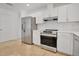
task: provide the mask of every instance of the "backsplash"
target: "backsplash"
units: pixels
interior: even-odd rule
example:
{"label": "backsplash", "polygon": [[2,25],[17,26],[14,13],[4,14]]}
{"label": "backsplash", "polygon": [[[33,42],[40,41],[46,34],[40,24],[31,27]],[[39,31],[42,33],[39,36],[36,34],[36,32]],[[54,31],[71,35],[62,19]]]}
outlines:
{"label": "backsplash", "polygon": [[50,29],[58,29],[58,31],[70,31],[79,32],[79,22],[58,22],[60,23],[52,22],[45,22],[47,23],[39,24],[38,23],[38,28],[39,30]]}
{"label": "backsplash", "polygon": [[53,22],[52,22],[48,21],[50,22],[46,22],[42,24],[38,24],[38,30],[50,29],[58,29],[58,24]]}

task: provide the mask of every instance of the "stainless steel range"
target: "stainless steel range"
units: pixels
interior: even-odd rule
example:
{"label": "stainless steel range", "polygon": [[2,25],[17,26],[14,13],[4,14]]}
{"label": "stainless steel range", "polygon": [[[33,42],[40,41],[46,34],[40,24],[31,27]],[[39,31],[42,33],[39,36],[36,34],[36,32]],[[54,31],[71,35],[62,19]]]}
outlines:
{"label": "stainless steel range", "polygon": [[55,29],[47,29],[42,32],[40,38],[41,36],[41,44],[42,48],[52,51],[56,52],[57,48],[57,30]]}

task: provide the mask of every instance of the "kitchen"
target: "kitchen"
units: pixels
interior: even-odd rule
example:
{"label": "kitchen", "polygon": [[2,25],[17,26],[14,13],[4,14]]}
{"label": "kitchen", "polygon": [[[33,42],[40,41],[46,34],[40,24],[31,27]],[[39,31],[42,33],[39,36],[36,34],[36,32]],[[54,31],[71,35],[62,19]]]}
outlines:
{"label": "kitchen", "polygon": [[[13,33],[15,34],[16,32],[16,35],[13,36],[19,36],[14,38],[22,39],[23,42],[23,44],[25,40],[27,44],[29,39],[27,37],[27,40],[26,39],[26,38],[22,38],[25,33],[22,32],[23,31],[26,32],[27,28],[26,31],[24,28],[23,30],[22,22],[23,18],[22,20],[23,17],[27,23],[26,23],[28,27],[28,23],[29,24],[31,23],[27,22],[28,18],[27,20],[28,17],[30,21],[31,18],[31,20],[36,19],[36,23],[35,27],[36,26],[34,30],[32,30],[32,39],[31,37],[29,38],[33,41],[30,41],[30,43],[34,43],[33,44],[42,48],[49,51],[57,53],[57,52],[67,55],[75,56],[79,56],[79,45],[78,47],[79,43],[79,25],[78,27],[79,23],[79,4],[77,3],[38,3],[31,7],[31,5],[34,5],[30,3],[28,4],[27,5],[27,11],[29,12],[26,12],[26,8],[24,11],[24,9],[19,13],[19,17],[20,18],[16,21],[12,21],[15,22],[16,22],[15,25],[16,27],[14,28],[17,28],[12,31],[16,30],[18,30]],[[18,6],[15,6],[19,9],[21,9],[26,6],[24,5],[23,7],[23,4],[21,4],[21,5],[17,3],[18,4],[13,4]],[[18,15],[15,15],[16,14],[14,13],[15,16],[13,17],[12,15],[12,19],[13,18],[17,16],[18,16]],[[33,7],[36,5],[37,5],[37,7]],[[18,28],[17,27],[16,25],[18,25]],[[32,25],[31,25],[32,27],[34,26]],[[28,33],[25,34],[28,35]],[[12,11],[11,7],[10,8]],[[37,9],[32,9],[35,8]],[[12,29],[14,26],[13,24],[13,26]],[[1,28],[0,31],[2,30]],[[10,3],[9,5],[11,5]],[[38,7],[39,5],[39,9]],[[1,9],[0,11],[2,11]],[[34,22],[33,24],[35,24]],[[9,9],[9,6],[8,7]],[[22,27],[22,30],[21,29]],[[17,23],[18,22],[18,24]]]}

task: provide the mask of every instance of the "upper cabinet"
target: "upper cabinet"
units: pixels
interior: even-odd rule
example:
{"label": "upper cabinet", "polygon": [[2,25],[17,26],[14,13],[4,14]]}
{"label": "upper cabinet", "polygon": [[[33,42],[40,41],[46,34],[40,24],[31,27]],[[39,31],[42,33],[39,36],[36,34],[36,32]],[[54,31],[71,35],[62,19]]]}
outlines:
{"label": "upper cabinet", "polygon": [[46,12],[48,17],[52,17],[53,15],[53,10],[54,8],[52,3],[48,4],[47,5],[47,11]]}
{"label": "upper cabinet", "polygon": [[72,3],[74,4],[70,4],[58,7],[58,22],[66,22],[79,21],[79,4],[75,3],[77,4]]}
{"label": "upper cabinet", "polygon": [[29,16],[36,17],[36,24],[44,23],[43,22],[43,10],[36,12],[29,15]]}
{"label": "upper cabinet", "polygon": [[73,4],[75,3],[71,4],[68,6],[68,19],[69,23],[71,21],[79,21],[79,4],[77,3]]}
{"label": "upper cabinet", "polygon": [[42,13],[42,17],[44,18],[48,17],[48,10],[46,8]]}
{"label": "upper cabinet", "polygon": [[43,19],[47,17],[53,17],[58,16],[58,22],[66,22],[79,21],[79,4],[75,3],[71,4],[68,4],[56,7],[55,8],[53,4],[47,4],[47,7],[44,9],[34,13],[30,16],[32,16],[36,17],[36,23],[39,24],[44,22]]}
{"label": "upper cabinet", "polygon": [[47,4],[47,8],[46,13],[47,15],[45,16],[49,17],[53,17],[57,16],[57,14],[58,8],[56,6],[55,8],[53,4]]}
{"label": "upper cabinet", "polygon": [[52,9],[51,7],[52,10],[48,10],[48,9],[43,11],[43,16],[44,18],[49,17],[53,17],[58,16],[58,8],[56,7]]}
{"label": "upper cabinet", "polygon": [[52,12],[53,16],[52,14],[53,17],[58,16],[58,7],[54,7],[53,10],[53,14]]}
{"label": "upper cabinet", "polygon": [[63,6],[58,7],[58,22],[67,22],[68,21],[67,12],[67,5]]}

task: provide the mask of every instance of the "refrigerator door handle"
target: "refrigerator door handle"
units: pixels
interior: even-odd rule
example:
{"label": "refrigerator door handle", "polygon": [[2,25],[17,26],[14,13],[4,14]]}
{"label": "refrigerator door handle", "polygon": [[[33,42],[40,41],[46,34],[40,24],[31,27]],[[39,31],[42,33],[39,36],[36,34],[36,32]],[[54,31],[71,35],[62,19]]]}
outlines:
{"label": "refrigerator door handle", "polygon": [[25,33],[25,29],[24,27],[24,31]]}
{"label": "refrigerator door handle", "polygon": [[22,25],[22,32],[23,30],[23,23]]}
{"label": "refrigerator door handle", "polygon": [[23,23],[22,25],[22,31],[25,32],[25,30],[23,26]]}

